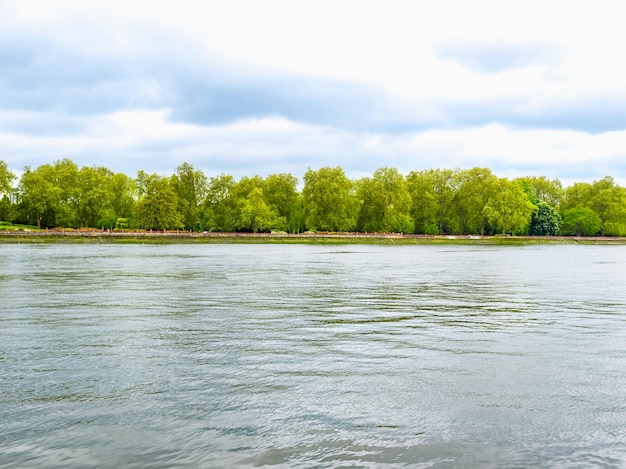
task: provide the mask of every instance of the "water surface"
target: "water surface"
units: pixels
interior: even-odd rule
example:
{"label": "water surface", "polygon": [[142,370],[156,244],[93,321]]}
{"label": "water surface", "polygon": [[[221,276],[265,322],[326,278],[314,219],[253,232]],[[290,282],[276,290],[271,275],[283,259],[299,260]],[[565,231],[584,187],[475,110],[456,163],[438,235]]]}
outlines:
{"label": "water surface", "polygon": [[488,246],[127,245],[55,245],[0,245],[0,466],[5,467],[396,467],[625,467],[626,459],[626,246],[565,246],[500,247]]}

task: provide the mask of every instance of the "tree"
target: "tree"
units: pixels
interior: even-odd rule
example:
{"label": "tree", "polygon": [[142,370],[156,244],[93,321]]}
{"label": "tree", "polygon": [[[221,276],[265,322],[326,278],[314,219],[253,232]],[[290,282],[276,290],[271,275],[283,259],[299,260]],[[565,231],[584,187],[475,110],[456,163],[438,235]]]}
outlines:
{"label": "tree", "polygon": [[358,231],[389,232],[413,232],[413,222],[410,216],[411,196],[407,188],[405,178],[395,168],[381,168],[374,173],[372,178],[363,178],[358,185],[357,194],[362,203],[357,226]]}
{"label": "tree", "polygon": [[16,176],[8,169],[6,162],[0,160],[0,196],[7,195],[11,193],[13,188],[12,183]]}
{"label": "tree", "polygon": [[347,178],[342,168],[338,166],[334,168],[324,167],[316,171],[309,169],[304,176],[303,198],[306,212],[306,227],[311,230],[334,231],[353,231],[356,225],[358,207],[354,192],[354,183]]}
{"label": "tree", "polygon": [[306,231],[306,212],[303,197],[300,193],[290,213],[288,220],[288,231],[291,233],[300,233]]}
{"label": "tree", "polygon": [[290,174],[271,174],[265,180],[262,187],[265,199],[270,207],[276,211],[279,217],[283,217],[285,221],[289,219],[298,201],[299,196],[297,189],[298,179]]}
{"label": "tree", "polygon": [[612,177],[608,176],[595,182],[591,185],[591,195],[588,206],[600,216],[602,223],[601,234],[606,235],[621,236],[626,235],[626,193],[625,189],[617,185]]}
{"label": "tree", "polygon": [[[111,192],[110,197],[110,206],[112,213],[112,218],[114,218],[117,225],[117,219],[122,218],[127,220],[124,223],[128,224],[132,218],[136,201],[137,189],[135,182],[132,178],[123,173],[115,173],[111,178],[109,188]],[[109,226],[108,223],[104,225]],[[126,229],[128,226],[124,226]]]}
{"label": "tree", "polygon": [[566,189],[564,198],[561,208],[564,220],[565,220],[565,211],[572,208],[587,208],[591,210],[600,217],[601,223],[599,233],[602,235],[626,235],[626,192],[623,188],[615,184],[613,178],[608,176],[592,183],[576,183]]}
{"label": "tree", "polygon": [[136,221],[141,228],[152,230],[179,229],[183,227],[182,218],[177,210],[177,197],[175,192],[170,183],[170,178],[163,177],[156,174],[150,174],[140,171],[137,176],[140,197],[136,209]]}
{"label": "tree", "polygon": [[219,176],[210,178],[207,193],[204,204],[204,225],[206,230],[226,232],[234,231],[237,223],[238,211],[237,202],[234,190],[236,183],[233,176],[223,174]]}
{"label": "tree", "polygon": [[563,198],[563,188],[561,182],[557,179],[550,180],[544,176],[539,177],[525,177],[517,179],[527,187],[529,192],[532,197],[532,202],[535,203],[539,201],[542,201],[553,207],[558,208],[560,205]]}
{"label": "tree", "polygon": [[488,226],[488,219],[487,215],[490,210],[484,210],[489,200],[497,189],[498,185],[498,179],[488,168],[474,168],[469,170],[465,170],[459,173],[459,186],[455,198],[455,204],[457,208],[459,217],[461,231],[466,234],[477,233],[483,235],[486,233]]}
{"label": "tree", "polygon": [[77,213],[80,226],[94,227],[103,226],[103,220],[107,227],[112,227],[115,223],[111,208],[113,193],[111,186],[111,180],[113,173],[105,167],[82,167],[79,171],[77,177]]}
{"label": "tree", "polygon": [[407,184],[412,200],[411,214],[415,222],[415,232],[426,234],[440,234],[457,232],[459,227],[458,216],[454,209],[454,199],[457,189],[458,171],[450,169],[431,169],[431,170],[411,172],[407,178]]}
{"label": "tree", "polygon": [[178,211],[181,215],[185,229],[196,230],[201,229],[201,207],[207,195],[208,181],[202,170],[196,170],[188,163],[184,163],[177,167],[175,173],[172,177],[172,186],[178,197]]}
{"label": "tree", "polygon": [[79,207],[80,201],[79,196],[80,190],[78,182],[79,168],[73,161],[68,158],[64,158],[53,163],[50,176],[57,196],[56,205],[54,208],[54,226],[61,227],[70,227],[77,228],[83,224],[79,214]]}
{"label": "tree", "polygon": [[50,227],[55,226],[54,210],[58,202],[58,189],[54,184],[51,175],[52,171],[52,167],[46,164],[40,166],[34,170],[26,166],[19,182],[18,191],[23,220],[28,224],[35,224],[39,229],[43,226]]}
{"label": "tree", "polygon": [[542,200],[536,203],[537,210],[533,213],[529,229],[529,234],[532,236],[554,236],[560,233],[562,223],[562,219],[557,210],[546,202]]}
{"label": "tree", "polygon": [[0,160],[0,220],[13,220],[15,214],[15,210],[11,198],[13,191],[12,183],[15,178],[15,176],[8,168],[4,161]]}
{"label": "tree", "polygon": [[562,233],[566,235],[587,236],[593,236],[598,235],[602,227],[602,221],[599,215],[594,211],[587,207],[574,207],[565,210],[563,213],[563,218]]}
{"label": "tree", "polygon": [[483,209],[483,214],[492,229],[494,233],[509,234],[515,235],[523,233],[527,231],[532,215],[536,208],[529,200],[520,183],[514,181],[512,182],[505,178],[498,178],[493,184],[492,191]]}
{"label": "tree", "polygon": [[262,188],[256,187],[251,191],[241,203],[238,228],[244,230],[250,230],[254,232],[265,231],[280,224],[285,224],[284,219],[279,221],[277,212],[266,203]]}
{"label": "tree", "polygon": [[580,182],[574,184],[566,189],[562,202],[560,206],[561,211],[576,207],[588,207],[591,199],[592,189],[591,184],[584,182]]}

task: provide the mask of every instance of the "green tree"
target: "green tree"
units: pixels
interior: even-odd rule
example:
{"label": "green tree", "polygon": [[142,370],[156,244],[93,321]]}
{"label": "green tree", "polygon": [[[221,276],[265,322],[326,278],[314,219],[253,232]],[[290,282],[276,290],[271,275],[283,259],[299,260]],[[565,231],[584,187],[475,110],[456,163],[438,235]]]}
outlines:
{"label": "green tree", "polygon": [[561,182],[557,179],[550,180],[544,176],[539,177],[525,177],[517,179],[527,187],[532,198],[533,203],[540,201],[546,202],[550,206],[557,208],[560,206],[564,193]]}
{"label": "green tree", "polygon": [[139,192],[139,199],[136,208],[136,221],[139,226],[145,229],[153,230],[176,229],[183,228],[182,218],[177,210],[178,203],[176,194],[170,183],[170,178],[163,177],[156,174],[147,174],[143,171],[139,171],[137,179]]}
{"label": "green tree", "polygon": [[0,160],[0,220],[11,221],[15,218],[15,211],[11,197],[13,194],[13,188],[12,184],[15,179],[15,175],[10,171],[4,161]]}
{"label": "green tree", "polygon": [[188,163],[184,163],[178,166],[175,173],[172,177],[172,185],[178,197],[178,210],[182,217],[185,229],[198,230],[203,228],[201,223],[202,205],[207,195],[208,185],[208,180],[202,171],[194,169],[194,167]]}
{"label": "green tree", "polygon": [[112,218],[102,226],[110,226],[111,219],[115,220],[115,225],[117,225],[117,219],[122,218],[126,220],[124,228],[128,228],[132,221],[136,201],[137,189],[135,182],[132,178],[123,173],[115,173],[111,178],[109,188],[111,192],[110,197],[110,208],[113,213],[109,213]]}
{"label": "green tree", "polygon": [[277,208],[269,203],[264,191],[267,186],[266,181],[261,177],[257,175],[253,177],[243,177],[233,186],[232,193],[236,210],[235,214],[236,220],[235,228],[239,231],[266,231],[270,229],[278,229],[282,230],[286,229],[286,217],[279,216]]}
{"label": "green tree", "polygon": [[498,187],[498,179],[488,168],[474,168],[472,169],[459,172],[459,184],[457,192],[455,196],[455,202],[458,212],[461,232],[467,234],[479,234],[484,235],[488,228],[488,214],[493,211],[490,209],[484,210],[489,200],[495,193]]}
{"label": "green tree", "polygon": [[103,227],[101,222],[106,219],[105,224],[109,227],[114,226],[115,222],[113,218],[111,207],[111,201],[113,194],[111,186],[111,180],[113,173],[105,167],[82,167],[79,171],[77,177],[76,206],[80,226],[97,227]]}
{"label": "green tree", "polygon": [[493,184],[492,191],[487,200],[483,208],[483,214],[494,233],[509,234],[514,235],[524,233],[528,230],[532,215],[536,208],[530,201],[521,184],[504,178],[499,178],[491,184]]}
{"label": "green tree", "polygon": [[592,183],[576,183],[569,187],[565,191],[565,196],[561,206],[563,218],[565,223],[565,213],[568,209],[577,208],[587,208],[591,210],[600,217],[601,223],[599,234],[604,235],[626,235],[626,193],[624,189],[616,184],[613,178],[608,176]]}
{"label": "green tree", "polygon": [[12,184],[15,179],[15,175],[9,170],[5,161],[0,160],[0,196],[9,194],[12,192],[13,188]]}
{"label": "green tree", "polygon": [[430,169],[432,170],[410,172],[407,178],[407,183],[412,201],[411,214],[415,222],[415,232],[426,234],[440,234],[458,232],[459,226],[458,215],[454,208],[454,200],[457,189],[458,171],[450,169]]}
{"label": "green tree", "polygon": [[306,231],[306,213],[303,196],[300,194],[297,199],[290,213],[288,220],[288,231],[291,233],[300,233]]}
{"label": "green tree", "polygon": [[274,227],[278,224],[284,224],[284,222],[279,222],[277,212],[270,207],[265,200],[263,190],[256,186],[241,202],[239,218],[239,224],[238,228],[241,230],[250,230],[255,233],[261,231],[266,231]]}
{"label": "green tree", "polygon": [[564,211],[570,208],[579,207],[588,207],[591,201],[592,189],[592,185],[585,182],[578,182],[565,189],[564,197],[560,206],[561,211]]}
{"label": "green tree", "polygon": [[55,226],[60,227],[68,227],[79,228],[83,223],[79,215],[80,199],[80,190],[78,181],[79,169],[77,165],[70,159],[64,158],[53,163],[50,176],[55,189],[56,198],[54,210]]}
{"label": "green tree", "polygon": [[285,220],[289,219],[298,201],[299,196],[297,189],[298,179],[290,174],[270,174],[265,180],[262,187],[265,199],[268,205],[277,212],[278,216]]}
{"label": "green tree", "polygon": [[227,232],[234,231],[237,225],[238,211],[237,197],[234,191],[236,184],[234,178],[230,175],[223,174],[219,176],[210,178],[204,205],[204,228],[210,231]]}
{"label": "green tree", "polygon": [[563,216],[562,233],[566,235],[587,236],[594,236],[599,234],[602,227],[602,221],[599,215],[594,211],[587,207],[572,207],[564,211]]}
{"label": "green tree", "polygon": [[311,230],[334,231],[353,231],[356,226],[358,205],[354,192],[354,184],[345,174],[340,166],[334,168],[324,167],[316,171],[309,169],[304,176],[303,197],[306,215],[306,227]]}
{"label": "green tree", "polygon": [[626,235],[626,193],[625,189],[617,185],[612,177],[608,176],[592,183],[591,190],[591,197],[588,206],[600,216],[602,222],[601,235],[622,236]]}
{"label": "green tree", "polygon": [[52,176],[53,169],[51,165],[47,164],[40,166],[34,170],[27,166],[25,167],[18,186],[19,202],[22,213],[22,221],[28,224],[33,224],[40,228],[43,226],[50,227],[55,227],[55,218],[54,213],[57,206],[59,197],[58,190],[53,181]]}
{"label": "green tree", "polygon": [[554,236],[560,233],[562,223],[562,219],[557,210],[546,202],[541,200],[536,203],[537,210],[533,213],[529,229],[529,234],[533,236]]}
{"label": "green tree", "polygon": [[358,183],[357,195],[361,201],[361,208],[357,225],[358,231],[383,232],[413,232],[413,222],[410,215],[411,197],[404,177],[395,168],[381,168],[374,173],[372,178],[364,178]]}
{"label": "green tree", "polygon": [[12,203],[11,199],[8,195],[0,196],[0,221],[15,221],[17,216],[17,207]]}

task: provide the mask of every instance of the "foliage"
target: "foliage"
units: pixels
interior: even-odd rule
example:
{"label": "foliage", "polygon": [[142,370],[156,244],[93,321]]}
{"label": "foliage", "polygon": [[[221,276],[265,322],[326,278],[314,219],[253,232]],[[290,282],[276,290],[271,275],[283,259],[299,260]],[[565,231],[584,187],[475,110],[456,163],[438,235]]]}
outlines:
{"label": "foliage", "polygon": [[374,232],[413,232],[413,222],[410,216],[411,198],[404,177],[394,168],[381,168],[374,173],[372,178],[365,178],[360,181],[357,192],[358,196],[361,201],[361,207],[357,225],[357,231]]}
{"label": "foliage", "polygon": [[354,184],[345,174],[341,167],[325,167],[315,171],[309,169],[304,176],[305,185],[302,193],[306,210],[306,225],[309,230],[340,231],[352,231],[356,226],[358,205],[354,192]]}
{"label": "foliage", "polygon": [[428,235],[435,235],[440,234],[440,230],[437,226],[437,225],[430,223],[432,224],[427,224],[423,226],[422,233]]}
{"label": "foliage", "polygon": [[532,216],[529,229],[529,234],[533,236],[554,236],[560,233],[562,223],[562,219],[557,210],[541,199],[536,205],[537,209]]}
{"label": "foliage", "polygon": [[171,179],[171,185],[177,196],[178,205],[177,209],[182,218],[184,228],[191,230],[196,230],[203,229],[201,221],[202,203],[206,197],[208,186],[208,180],[202,171],[194,169],[189,163],[184,163],[177,167],[175,173]]}
{"label": "foliage", "polygon": [[585,236],[594,236],[600,233],[602,226],[602,221],[599,215],[593,210],[587,207],[582,207],[578,206],[567,209],[563,212],[563,217],[562,234],[568,235]]}
{"label": "foliage", "polygon": [[531,217],[536,208],[530,201],[521,184],[514,181],[512,182],[504,178],[500,178],[493,182],[493,190],[483,208],[483,214],[493,232],[500,234],[521,234],[526,232],[531,221]]}
{"label": "foliage", "polygon": [[430,169],[432,170],[410,172],[407,178],[407,185],[412,198],[411,215],[415,223],[415,232],[426,234],[444,234],[458,231],[458,216],[453,203],[457,187],[458,171],[447,169]]}
{"label": "foliage", "polygon": [[626,190],[608,176],[592,183],[579,182],[563,190],[560,181],[540,177],[526,177],[513,180],[498,177],[485,167],[461,170],[435,169],[410,172],[406,177],[394,168],[384,167],[356,181],[350,180],[340,166],[306,171],[302,191],[298,192],[298,179],[286,173],[241,178],[239,182],[225,174],[209,178],[188,163],[179,165],[170,177],[138,171],[135,178],[97,166],[80,168],[68,158],[34,168],[25,167],[15,188],[15,177],[0,160],[0,218],[14,224],[53,228],[177,229],[222,231],[284,232],[329,231],[408,232],[428,234],[511,234],[552,235],[559,233],[584,235],[626,236]]}
{"label": "foliage", "polygon": [[289,218],[295,208],[299,198],[297,190],[298,179],[290,174],[272,174],[267,177],[263,183],[262,187],[265,200],[270,207],[275,210],[278,216],[286,220]]}
{"label": "foliage", "polygon": [[240,230],[257,232],[262,231],[266,231],[272,228],[279,229],[287,223],[284,217],[279,217],[277,211],[269,206],[266,202],[264,197],[263,190],[258,186],[251,190],[243,201],[240,211],[239,225],[238,227]]}
{"label": "foliage", "polygon": [[0,220],[11,220],[15,219],[16,213],[16,207],[12,204],[10,198],[5,195],[0,198]]}
{"label": "foliage", "polygon": [[577,183],[566,189],[564,200],[561,206],[564,220],[566,210],[573,208],[588,208],[598,215],[601,221],[601,224],[598,232],[603,235],[626,235],[626,190],[616,184],[612,177],[606,177],[592,183]]}
{"label": "foliage", "polygon": [[455,195],[455,202],[458,212],[461,232],[465,234],[486,234],[488,227],[488,220],[489,216],[494,217],[493,209],[485,209],[490,198],[494,195],[498,185],[498,179],[488,168],[475,168],[464,171],[459,174],[460,183],[457,191]]}
{"label": "foliage", "polygon": [[561,182],[558,180],[551,180],[543,176],[538,177],[526,177],[518,179],[528,191],[531,198],[531,202],[536,203],[540,201],[544,202],[553,207],[559,207],[563,198],[563,190]]}
{"label": "foliage", "polygon": [[0,196],[11,193],[12,189],[12,183],[15,178],[15,176],[8,168],[5,161],[0,160]]}
{"label": "foliage", "polygon": [[136,222],[139,227],[150,230],[155,230],[176,229],[183,228],[183,223],[181,214],[177,210],[177,196],[173,188],[170,183],[170,179],[156,174],[150,174],[140,171],[137,178],[140,198],[137,204],[136,215]]}
{"label": "foliage", "polygon": [[565,190],[565,195],[560,207],[561,211],[576,207],[585,207],[589,205],[591,200],[592,186],[590,183],[577,182]]}
{"label": "foliage", "polygon": [[83,167],[78,171],[77,178],[76,206],[77,210],[77,215],[80,226],[99,226],[105,225],[110,228],[114,224],[115,216],[110,213],[111,199],[113,192],[111,188],[111,180],[113,173],[108,169],[101,167]]}
{"label": "foliage", "polygon": [[58,226],[56,223],[52,214],[56,205],[56,193],[58,192],[49,176],[51,169],[51,165],[43,165],[34,170],[27,166],[20,180],[18,191],[22,213],[22,220],[29,224],[35,224],[38,228],[42,228],[42,221],[45,226]]}
{"label": "foliage", "polygon": [[130,226],[129,221],[127,218],[123,218],[119,217],[121,218],[117,218],[115,225],[115,229],[120,230],[128,229]]}
{"label": "foliage", "polygon": [[128,223],[132,223],[132,219],[134,212],[136,201],[136,188],[134,180],[128,176],[122,173],[115,173],[110,179],[109,188],[111,192],[109,200],[110,205],[109,209],[115,219],[120,218],[128,219]]}
{"label": "foliage", "polygon": [[207,193],[204,204],[204,228],[210,231],[216,231],[227,232],[235,230],[237,215],[237,202],[234,193],[235,181],[233,176],[223,174],[219,176],[210,178]]}
{"label": "foliage", "polygon": [[599,215],[602,221],[601,235],[614,235],[621,236],[626,235],[626,190],[616,185],[612,177],[606,177],[592,183],[591,196],[589,207]]}
{"label": "foliage", "polygon": [[287,222],[288,226],[288,232],[293,233],[300,233],[306,231],[306,227],[305,220],[306,214],[303,197],[299,194],[292,208]]}

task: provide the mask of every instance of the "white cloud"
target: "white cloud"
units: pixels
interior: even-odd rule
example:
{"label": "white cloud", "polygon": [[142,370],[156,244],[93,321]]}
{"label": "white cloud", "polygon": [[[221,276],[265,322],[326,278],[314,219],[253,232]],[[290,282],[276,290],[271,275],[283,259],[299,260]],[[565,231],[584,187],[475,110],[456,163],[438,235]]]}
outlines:
{"label": "white cloud", "polygon": [[[309,1],[273,0],[191,1],[71,1],[0,1],[0,63],[4,71],[0,79],[0,157],[15,169],[69,156],[81,165],[102,164],[130,173],[140,169],[168,172],[185,160],[211,173],[226,171],[238,175],[290,171],[300,178],[308,166],[342,165],[354,178],[382,166],[394,166],[404,171],[434,167],[488,166],[506,176],[526,172],[571,180],[591,180],[608,174],[625,181],[626,75],[620,60],[626,32],[622,25],[621,2],[586,3],[525,1],[512,3],[492,0],[462,1]],[[18,36],[30,53],[21,55],[12,45]]]}
{"label": "white cloud", "polygon": [[[17,133],[0,133],[0,138],[7,152],[16,156],[7,162],[16,170],[27,164],[40,164],[64,157],[74,158],[80,165],[104,165],[113,170],[133,174],[140,169],[170,174],[181,162],[186,161],[212,175],[224,172],[237,176],[289,172],[301,178],[308,167],[343,165],[350,177],[359,178],[383,166],[393,166],[404,172],[433,168],[469,168],[475,166],[489,167],[502,176],[512,177],[532,175],[560,178],[566,183],[576,180],[594,180],[603,177],[616,161],[626,161],[626,131],[593,135],[580,132],[552,130],[514,130],[495,124],[477,128],[424,131],[393,135],[339,131],[324,127],[298,124],[280,117],[241,121],[230,124],[210,127],[169,121],[167,110],[152,111],[125,111],[94,118],[89,122],[86,130],[72,135],[54,136],[24,136]],[[618,182],[626,182],[623,170],[615,175]],[[40,159],[30,162],[27,155],[40,154]]]}

